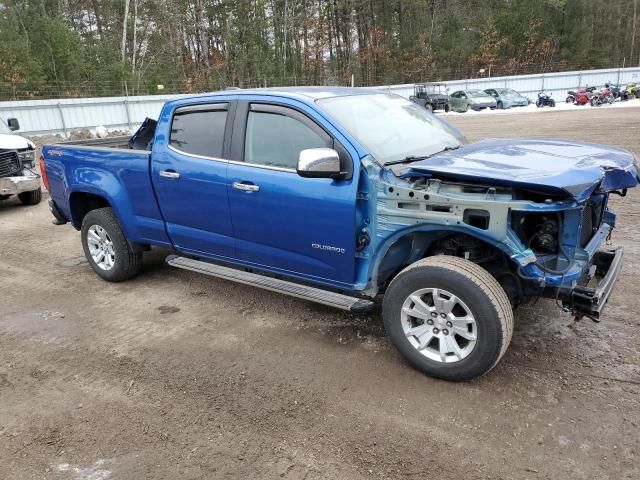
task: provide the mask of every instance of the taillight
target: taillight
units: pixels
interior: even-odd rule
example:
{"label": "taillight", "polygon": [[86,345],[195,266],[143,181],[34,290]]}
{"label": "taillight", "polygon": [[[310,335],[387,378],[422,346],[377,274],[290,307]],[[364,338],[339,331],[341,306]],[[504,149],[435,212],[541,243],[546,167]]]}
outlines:
{"label": "taillight", "polygon": [[46,170],[46,166],[44,156],[41,154],[39,158],[39,164],[42,181],[44,186],[47,191],[49,191],[49,183],[47,174]]}

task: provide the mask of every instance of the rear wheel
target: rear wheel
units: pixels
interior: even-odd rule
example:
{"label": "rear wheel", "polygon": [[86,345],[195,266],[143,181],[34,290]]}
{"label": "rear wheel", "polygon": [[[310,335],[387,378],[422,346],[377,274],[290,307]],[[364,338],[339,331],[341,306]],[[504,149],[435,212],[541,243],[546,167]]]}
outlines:
{"label": "rear wheel", "polygon": [[111,208],[100,208],[89,212],[83,219],[81,231],[81,239],[85,256],[95,272],[103,279],[112,282],[119,282],[133,277],[140,272],[142,263],[142,252],[134,252],[124,235],[117,219]]}
{"label": "rear wheel", "polygon": [[32,191],[22,192],[17,196],[24,205],[35,205],[41,202],[42,193],[40,187],[39,189]]}
{"label": "rear wheel", "polygon": [[556,105],[556,104],[554,99],[550,99],[548,102],[549,107],[555,107]]}
{"label": "rear wheel", "polygon": [[495,366],[507,350],[513,331],[513,313],[506,293],[495,279],[486,270],[467,260],[456,257],[436,256],[421,260],[406,268],[393,280],[384,296],[383,307],[383,316],[385,328],[392,342],[400,352],[415,368],[428,375],[453,381],[469,380],[487,373]]}

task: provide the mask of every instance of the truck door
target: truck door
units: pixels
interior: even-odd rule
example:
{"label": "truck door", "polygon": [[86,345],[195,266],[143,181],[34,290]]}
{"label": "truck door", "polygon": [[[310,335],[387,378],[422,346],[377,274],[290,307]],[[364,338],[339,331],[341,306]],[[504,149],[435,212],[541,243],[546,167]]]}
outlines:
{"label": "truck door", "polygon": [[234,245],[228,201],[226,181],[228,161],[224,158],[225,132],[230,133],[229,101],[225,102],[191,105],[176,108],[166,130],[166,140],[160,145],[154,145],[151,170],[152,180],[168,234],[178,249],[215,256],[234,258]]}
{"label": "truck door", "polygon": [[234,126],[232,156],[228,172],[229,201],[238,258],[252,264],[304,277],[348,284],[354,282],[355,250],[355,216],[357,183],[356,179],[335,180],[324,178],[304,178],[295,173],[300,150],[327,147],[338,149],[345,168],[353,169],[353,159],[318,123],[301,111],[290,107],[257,102],[239,101]]}

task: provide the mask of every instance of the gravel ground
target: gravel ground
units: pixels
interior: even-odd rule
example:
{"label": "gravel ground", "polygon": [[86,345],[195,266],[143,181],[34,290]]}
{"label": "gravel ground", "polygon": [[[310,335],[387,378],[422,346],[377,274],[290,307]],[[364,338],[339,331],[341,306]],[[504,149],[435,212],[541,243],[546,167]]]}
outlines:
{"label": "gravel ground", "polygon": [[[409,367],[385,338],[379,311],[367,316],[351,315],[306,302],[164,266],[165,251],[156,250],[145,256],[143,274],[124,284],[106,284],[91,271],[83,257],[78,233],[70,227],[53,227],[45,202],[35,207],[22,207],[14,198],[0,205],[0,479],[164,479],[257,478],[312,479],[324,478],[561,479],[640,479],[640,298],[636,273],[640,267],[639,190],[624,199],[613,198],[621,217],[613,241],[626,247],[626,265],[602,323],[575,322],[546,300],[517,310],[514,341],[499,366],[483,379],[457,385],[425,377]],[[547,136],[610,143],[640,151],[639,108],[601,109],[578,111],[546,111],[535,115],[449,116],[471,140],[492,136]]]}

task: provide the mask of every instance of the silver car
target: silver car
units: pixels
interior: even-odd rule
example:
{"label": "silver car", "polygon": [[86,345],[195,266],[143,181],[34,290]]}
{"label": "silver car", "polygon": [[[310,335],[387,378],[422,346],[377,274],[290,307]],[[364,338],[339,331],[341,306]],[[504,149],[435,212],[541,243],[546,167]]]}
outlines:
{"label": "silver car", "polygon": [[496,99],[498,109],[505,109],[520,106],[526,106],[530,103],[529,99],[518,92],[514,90],[506,88],[498,88],[496,89],[485,89],[484,92]]}
{"label": "silver car", "polygon": [[451,110],[458,112],[465,112],[471,109],[477,111],[488,108],[493,109],[497,108],[497,102],[493,97],[481,90],[460,90],[451,94],[449,100]]}

